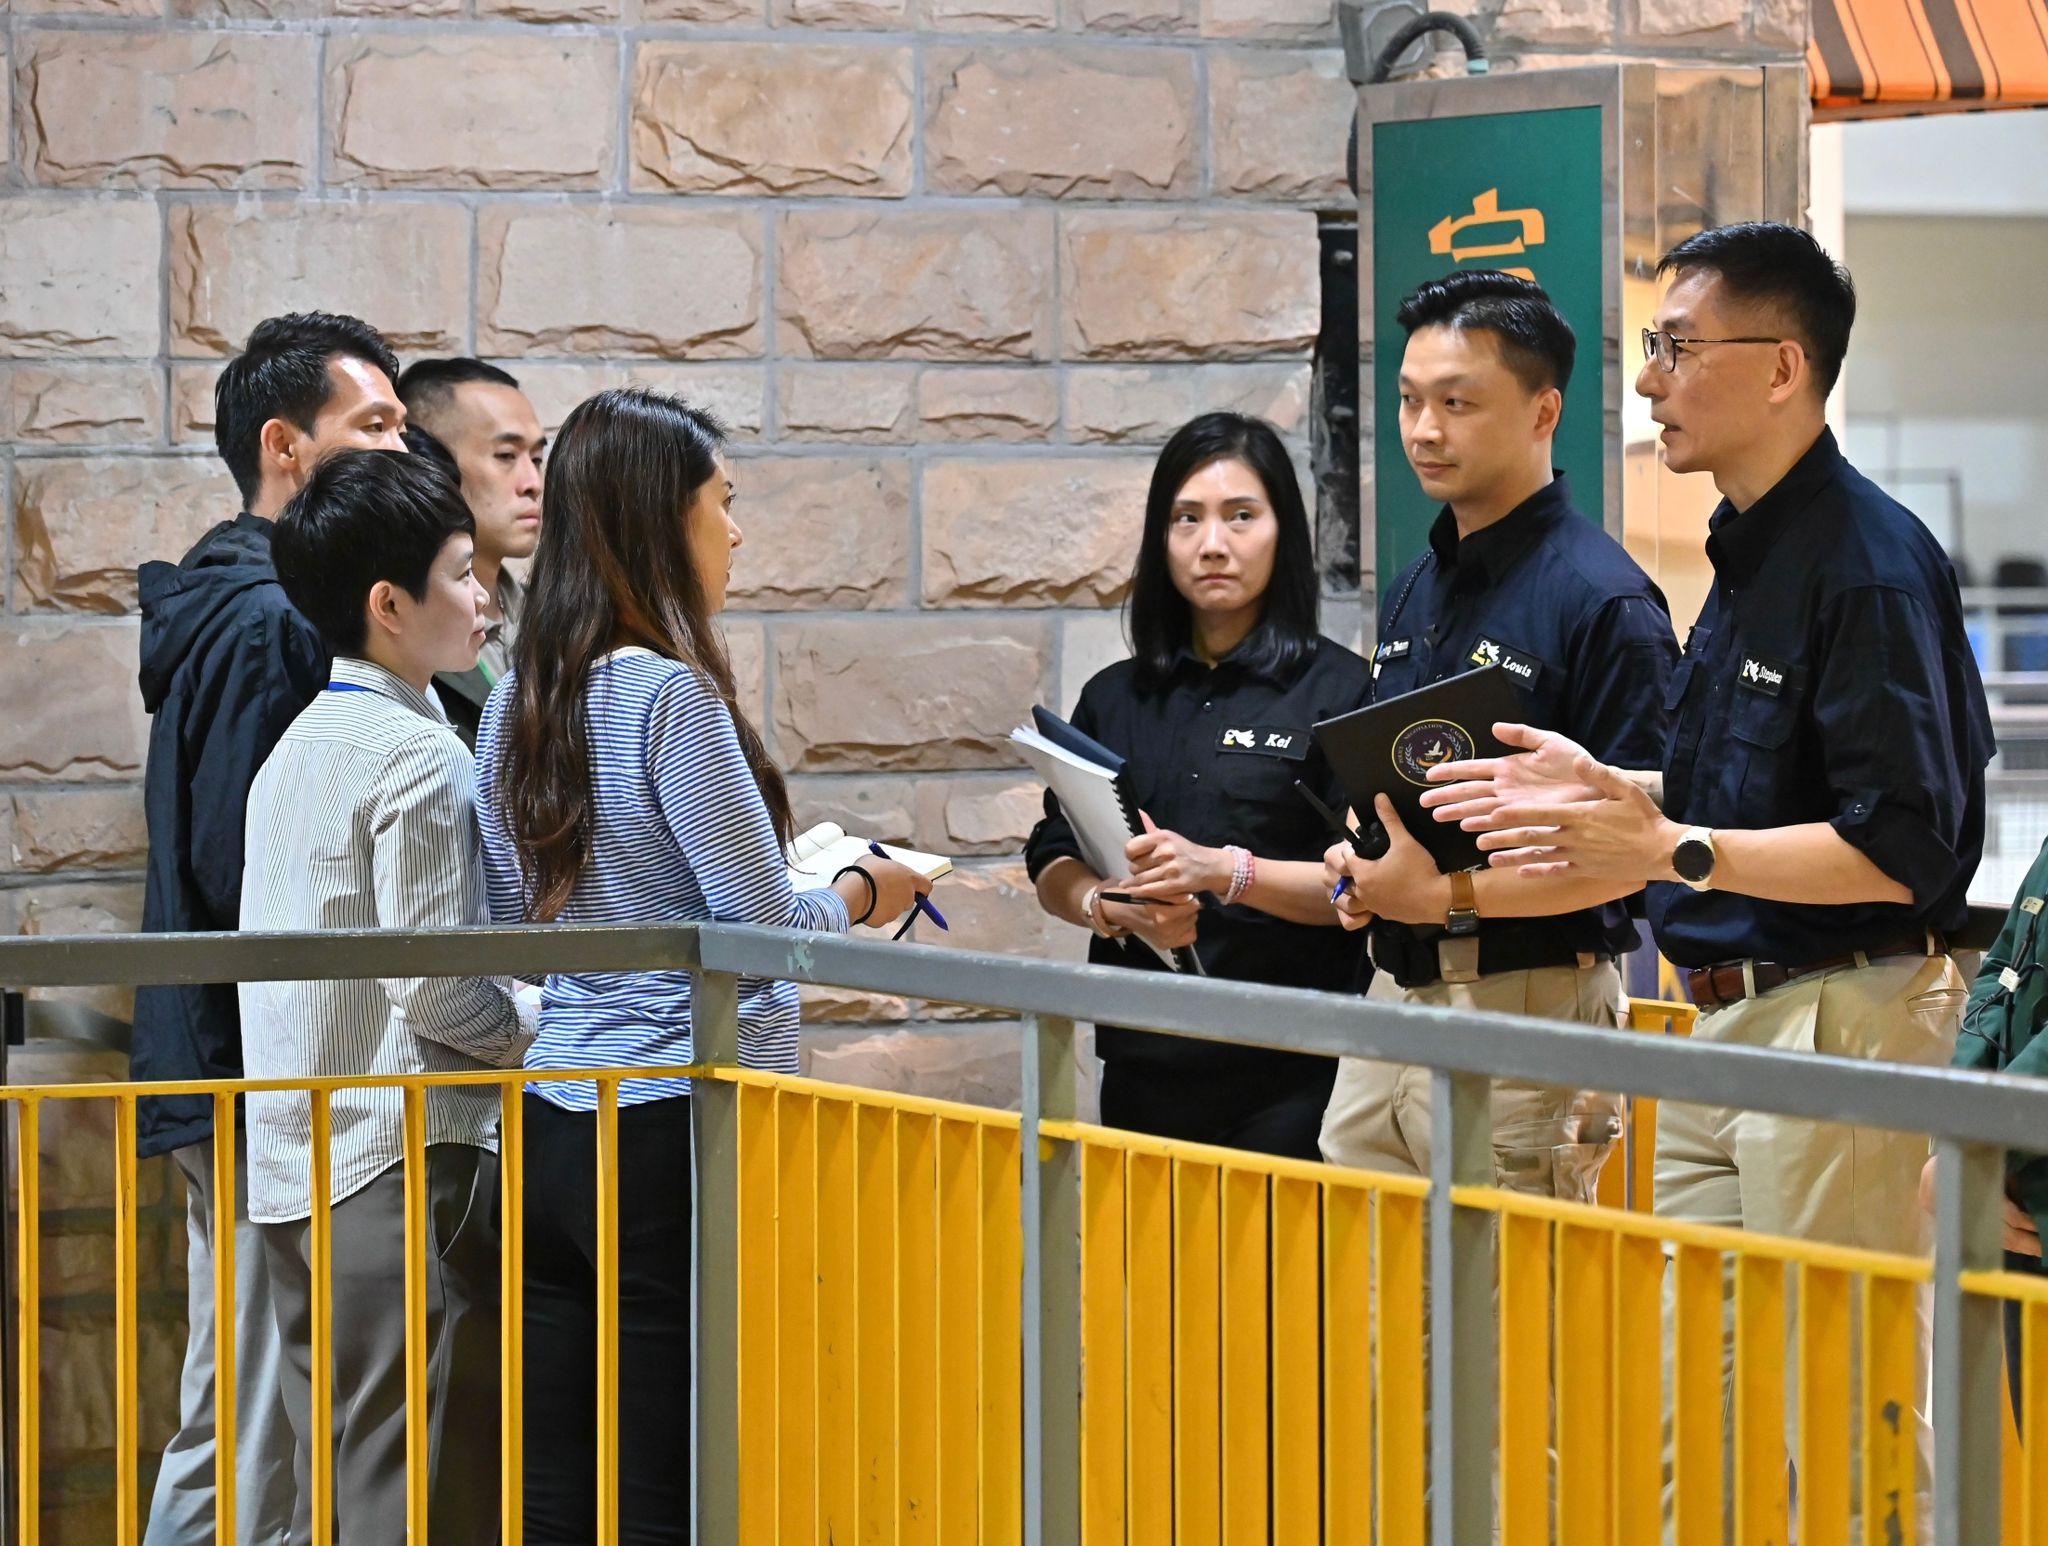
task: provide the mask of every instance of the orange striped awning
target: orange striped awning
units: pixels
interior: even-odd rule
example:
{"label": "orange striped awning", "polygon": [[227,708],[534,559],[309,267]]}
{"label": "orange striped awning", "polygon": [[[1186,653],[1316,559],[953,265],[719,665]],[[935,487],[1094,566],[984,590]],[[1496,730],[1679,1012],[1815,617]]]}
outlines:
{"label": "orange striped awning", "polygon": [[1899,113],[2048,105],[2048,0],[1813,0],[1811,39],[1807,53],[1816,116],[1827,118],[1862,117]]}

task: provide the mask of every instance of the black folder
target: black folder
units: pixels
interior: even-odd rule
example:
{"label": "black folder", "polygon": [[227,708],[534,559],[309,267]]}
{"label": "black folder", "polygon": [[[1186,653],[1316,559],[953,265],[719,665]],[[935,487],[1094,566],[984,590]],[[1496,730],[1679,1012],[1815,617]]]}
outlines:
{"label": "black folder", "polygon": [[1372,819],[1374,795],[1387,794],[1407,831],[1428,851],[1442,873],[1477,867],[1486,861],[1476,838],[1454,823],[1440,823],[1419,804],[1429,768],[1441,763],[1507,755],[1511,751],[1492,734],[1495,722],[1524,722],[1528,713],[1527,701],[1504,670],[1490,665],[1316,724],[1312,729],[1362,824]]}

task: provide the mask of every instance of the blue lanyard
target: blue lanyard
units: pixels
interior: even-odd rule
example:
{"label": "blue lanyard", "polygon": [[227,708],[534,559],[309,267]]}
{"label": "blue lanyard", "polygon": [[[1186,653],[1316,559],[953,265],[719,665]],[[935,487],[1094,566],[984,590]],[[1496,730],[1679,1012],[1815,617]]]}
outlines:
{"label": "blue lanyard", "polygon": [[332,692],[374,692],[372,688],[358,684],[337,682],[331,682],[325,690]]}

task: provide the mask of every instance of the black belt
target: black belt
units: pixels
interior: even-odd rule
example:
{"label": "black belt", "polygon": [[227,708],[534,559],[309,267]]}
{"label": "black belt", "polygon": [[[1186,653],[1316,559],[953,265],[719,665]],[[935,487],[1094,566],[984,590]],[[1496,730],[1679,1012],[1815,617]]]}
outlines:
{"label": "black belt", "polygon": [[[1583,965],[1582,957],[1601,962],[1613,960],[1613,949],[1602,941],[1585,950],[1546,931],[1505,928],[1480,933],[1478,974],[1482,977],[1512,971]],[[1388,973],[1403,988],[1431,987],[1442,980],[1437,947],[1441,930],[1425,936],[1406,934],[1394,938],[1377,930],[1372,937],[1371,954],[1375,967]]]}

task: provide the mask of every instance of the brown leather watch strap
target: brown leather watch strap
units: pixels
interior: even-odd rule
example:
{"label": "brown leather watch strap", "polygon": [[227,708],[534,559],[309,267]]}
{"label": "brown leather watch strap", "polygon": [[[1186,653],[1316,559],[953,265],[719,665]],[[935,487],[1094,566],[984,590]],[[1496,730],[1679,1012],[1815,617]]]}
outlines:
{"label": "brown leather watch strap", "polygon": [[1454,914],[1463,913],[1477,914],[1476,891],[1473,874],[1466,871],[1454,871],[1447,877],[1450,885],[1450,912]]}

